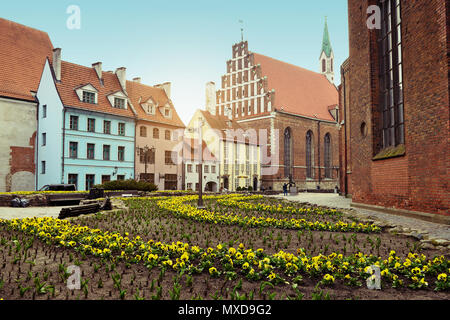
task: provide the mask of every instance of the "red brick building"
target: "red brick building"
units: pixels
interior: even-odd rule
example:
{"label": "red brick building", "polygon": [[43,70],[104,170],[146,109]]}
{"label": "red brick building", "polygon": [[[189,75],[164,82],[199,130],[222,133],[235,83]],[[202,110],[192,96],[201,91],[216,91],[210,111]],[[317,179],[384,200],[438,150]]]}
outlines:
{"label": "red brick building", "polygon": [[340,104],[340,117],[343,121],[340,137],[340,154],[342,193],[351,195],[354,205],[366,205],[393,208],[398,212],[407,212],[423,216],[446,220],[450,213],[449,86],[449,5],[449,1],[443,0],[412,1],[407,0],[348,0],[350,56],[341,69]]}
{"label": "red brick building", "polygon": [[338,90],[332,82],[333,76],[333,54],[329,40],[327,27],[325,27],[324,43],[320,60],[320,73],[315,72],[250,51],[246,41],[235,44],[232,49],[232,59],[227,62],[227,73],[222,76],[221,88],[217,92],[215,110],[207,110],[213,114],[224,115],[235,121],[245,130],[256,130],[262,154],[261,165],[262,174],[261,186],[266,189],[281,190],[284,183],[288,183],[290,176],[300,190],[307,190],[325,189],[332,190],[339,185],[339,152],[337,115],[338,105]]}

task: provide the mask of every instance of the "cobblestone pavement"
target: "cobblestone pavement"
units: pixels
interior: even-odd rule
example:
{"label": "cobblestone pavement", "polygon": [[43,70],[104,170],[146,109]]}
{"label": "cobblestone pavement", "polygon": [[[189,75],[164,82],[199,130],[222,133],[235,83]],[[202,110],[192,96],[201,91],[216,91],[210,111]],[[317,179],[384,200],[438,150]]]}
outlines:
{"label": "cobblestone pavement", "polygon": [[0,219],[4,219],[8,220],[17,218],[19,219],[37,217],[50,217],[57,218],[60,212],[63,207],[58,207],[32,207],[22,208],[4,207],[0,207]]}
{"label": "cobblestone pavement", "polygon": [[424,247],[447,247],[450,251],[450,225],[429,222],[415,218],[402,216],[364,209],[351,207],[351,199],[340,196],[338,194],[320,193],[300,193],[295,196],[289,196],[277,195],[273,197],[286,199],[290,201],[303,202],[334,208],[343,209],[344,212],[348,212],[363,220],[372,220],[382,226],[392,227],[391,232],[396,232],[400,234],[406,234],[414,237],[422,241]]}

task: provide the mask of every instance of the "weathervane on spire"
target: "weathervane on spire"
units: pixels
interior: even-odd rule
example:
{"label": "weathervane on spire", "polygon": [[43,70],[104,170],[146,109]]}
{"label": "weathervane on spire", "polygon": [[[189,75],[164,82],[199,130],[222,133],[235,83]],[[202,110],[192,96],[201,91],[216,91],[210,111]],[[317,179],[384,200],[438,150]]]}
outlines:
{"label": "weathervane on spire", "polygon": [[244,39],[244,29],[243,25],[244,21],[243,20],[239,20],[239,22],[241,26],[241,40],[243,43]]}

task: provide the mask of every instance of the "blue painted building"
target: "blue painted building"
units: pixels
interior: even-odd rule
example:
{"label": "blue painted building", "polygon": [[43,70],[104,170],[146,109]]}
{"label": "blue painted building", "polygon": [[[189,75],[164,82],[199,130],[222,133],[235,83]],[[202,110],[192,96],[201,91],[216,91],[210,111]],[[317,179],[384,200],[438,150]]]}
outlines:
{"label": "blue painted building", "polygon": [[65,183],[77,184],[77,190],[88,190],[94,185],[113,180],[134,179],[136,113],[128,98],[126,90],[126,68],[118,68],[115,73],[103,72],[101,62],[87,67],[61,61],[61,49],[55,49],[53,55],[53,63],[46,62],[37,95],[39,101],[36,158],[37,190],[46,184]]}

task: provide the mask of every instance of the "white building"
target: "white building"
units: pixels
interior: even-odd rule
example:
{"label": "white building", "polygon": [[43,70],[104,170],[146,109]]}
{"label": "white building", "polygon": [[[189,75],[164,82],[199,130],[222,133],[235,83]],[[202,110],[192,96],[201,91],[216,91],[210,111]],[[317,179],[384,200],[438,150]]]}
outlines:
{"label": "white building", "polygon": [[211,152],[204,141],[202,141],[202,147],[200,150],[200,144],[198,139],[185,138],[183,148],[184,170],[184,178],[185,190],[198,191],[199,185],[199,179],[200,159],[203,166],[203,180],[202,178],[203,191],[208,191],[215,192],[219,191],[219,183],[220,179],[219,172],[219,168],[220,162]]}

